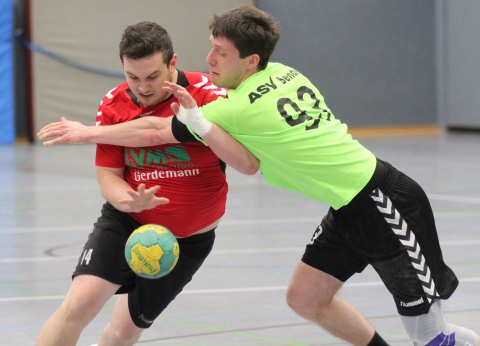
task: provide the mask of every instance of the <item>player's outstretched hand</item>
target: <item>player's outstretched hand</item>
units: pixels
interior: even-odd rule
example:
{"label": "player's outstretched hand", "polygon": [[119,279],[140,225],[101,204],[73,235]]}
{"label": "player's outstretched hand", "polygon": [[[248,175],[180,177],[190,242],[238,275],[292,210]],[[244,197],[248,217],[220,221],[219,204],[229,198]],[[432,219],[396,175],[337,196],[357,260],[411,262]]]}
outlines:
{"label": "player's outstretched hand", "polygon": [[[189,109],[194,107],[197,105],[195,100],[186,89],[181,86],[177,84],[166,81],[164,83],[163,90],[170,92],[178,99],[181,105],[185,108]],[[178,103],[174,103],[176,106],[178,111]],[[174,108],[175,113],[177,114],[176,110]],[[173,109],[173,104],[172,107]]]}
{"label": "player's outstretched hand", "polygon": [[131,190],[126,192],[130,195],[131,199],[122,199],[118,201],[119,204],[123,204],[128,206],[132,210],[129,212],[138,212],[155,208],[156,206],[169,203],[169,199],[162,197],[158,197],[154,195],[160,188],[160,186],[156,186],[146,189],[145,184],[138,184],[138,191]]}
{"label": "player's outstretched hand", "polygon": [[212,123],[205,119],[198,108],[195,100],[186,89],[174,83],[166,81],[165,80],[163,89],[172,93],[179,100],[181,107],[176,103],[172,103],[171,107],[180,122],[188,126],[201,137],[205,136],[209,132],[212,127]]}
{"label": "player's outstretched hand", "polygon": [[51,140],[43,142],[43,145],[50,146],[62,143],[69,143],[82,144],[87,142],[83,139],[86,129],[87,131],[88,127],[79,122],[67,120],[65,117],[62,117],[60,122],[55,122],[45,126],[41,129],[37,135],[39,139],[45,139],[47,138],[58,137]]}

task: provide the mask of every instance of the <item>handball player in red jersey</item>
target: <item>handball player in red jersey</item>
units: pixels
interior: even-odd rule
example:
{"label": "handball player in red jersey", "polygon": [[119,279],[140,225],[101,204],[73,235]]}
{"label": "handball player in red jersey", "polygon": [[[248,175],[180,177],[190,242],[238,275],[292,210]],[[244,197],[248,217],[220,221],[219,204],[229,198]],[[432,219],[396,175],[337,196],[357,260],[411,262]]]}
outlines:
{"label": "handball player in red jersey", "polygon": [[[45,143],[49,145],[65,142],[98,142],[95,162],[101,192],[106,201],[79,258],[71,286],[61,306],[47,321],[39,335],[36,345],[76,345],[81,333],[114,294],[121,294],[115,305],[111,320],[104,330],[99,345],[132,345],[137,342],[143,330],[150,327],[154,321],[192,278],[212,249],[216,228],[225,211],[227,184],[225,176],[226,163],[245,174],[254,174],[259,168],[258,160],[239,144],[222,149],[244,152],[232,162],[222,162],[210,148],[198,141],[198,136],[173,117],[172,102],[179,102],[172,94],[162,89],[165,81],[176,83],[189,91],[200,106],[226,95],[226,90],[215,86],[204,73],[181,71],[176,68],[177,60],[169,34],[159,24],[143,22],[126,28],[120,44],[120,55],[124,68],[126,82],[109,91],[100,104],[96,119],[98,125],[77,139],[69,132],[70,137],[59,135],[68,126],[86,129],[82,124],[66,120],[46,126],[39,134],[40,138],[61,136]],[[145,279],[135,275],[126,262],[124,252],[126,240],[136,228],[149,223],[166,226],[177,237],[180,247],[180,260],[169,275],[155,280]],[[111,125],[124,123],[147,116],[162,120],[165,126],[155,143],[171,143],[144,147],[126,147],[117,145],[127,139],[124,133],[119,137]]]}

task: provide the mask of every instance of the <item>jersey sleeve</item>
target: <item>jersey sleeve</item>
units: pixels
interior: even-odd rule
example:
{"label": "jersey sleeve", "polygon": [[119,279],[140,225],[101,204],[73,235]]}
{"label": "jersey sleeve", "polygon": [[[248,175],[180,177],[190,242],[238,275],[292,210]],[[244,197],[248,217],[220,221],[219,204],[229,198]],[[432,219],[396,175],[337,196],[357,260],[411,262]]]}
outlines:
{"label": "jersey sleeve", "polygon": [[[195,100],[198,106],[201,107],[207,104],[214,102],[218,99],[223,99],[227,93],[226,89],[218,87],[212,83],[206,74],[201,74],[193,84],[189,86],[187,90]],[[200,137],[187,126],[182,123],[174,116],[171,129],[175,139],[181,142],[195,142],[193,141],[203,142]]]}
{"label": "jersey sleeve", "polygon": [[[96,155],[95,162],[96,166],[115,168],[124,168],[124,150],[122,146],[109,145],[105,144],[97,144],[96,151]],[[111,90],[104,98],[101,103],[98,109],[96,121],[96,126],[112,125],[116,123],[114,120],[115,118],[115,114],[110,104],[110,100],[109,95],[111,95]]]}
{"label": "jersey sleeve", "polygon": [[232,135],[238,134],[238,129],[236,119],[236,113],[234,108],[227,98],[218,98],[218,99],[199,108],[204,117],[209,121],[214,123],[219,126],[228,133]]}
{"label": "jersey sleeve", "polygon": [[219,87],[215,85],[210,81],[209,76],[205,74],[201,74],[200,80],[191,87],[189,91],[195,99],[198,106],[199,107],[212,102],[219,98],[224,98],[227,94],[227,89]]}
{"label": "jersey sleeve", "polygon": [[197,137],[195,137],[191,131],[186,125],[179,121],[177,117],[175,115],[172,119],[171,127],[172,133],[175,139],[181,143],[186,142],[194,142],[198,141]]}
{"label": "jersey sleeve", "polygon": [[225,97],[227,92],[226,89],[217,87],[215,85],[211,84],[210,85],[207,93],[204,93],[204,95],[203,99],[199,100],[197,100],[197,104],[199,108],[200,107],[210,103],[218,99],[219,98],[223,98]]}
{"label": "jersey sleeve", "polygon": [[[205,118],[219,126],[228,133],[234,136],[238,133],[236,125],[236,120],[233,111],[229,111],[225,105],[228,105],[223,98],[217,98],[216,100],[199,108],[199,109]],[[173,116],[171,130],[176,140],[180,142],[192,142],[196,141],[206,144],[202,139],[187,126],[179,121],[176,116]]]}

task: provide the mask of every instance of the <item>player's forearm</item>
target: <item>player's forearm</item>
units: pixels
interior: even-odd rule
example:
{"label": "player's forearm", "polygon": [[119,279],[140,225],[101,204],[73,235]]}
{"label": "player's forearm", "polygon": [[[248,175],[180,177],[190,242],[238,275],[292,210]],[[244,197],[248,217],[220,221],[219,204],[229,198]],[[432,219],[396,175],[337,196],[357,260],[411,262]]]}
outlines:
{"label": "player's forearm", "polygon": [[127,189],[132,189],[125,181],[116,183],[112,181],[109,181],[100,185],[100,189],[101,193],[105,200],[114,206],[117,210],[128,213],[133,212],[132,208],[129,205],[118,202],[124,200],[130,198],[128,194],[126,193]]}
{"label": "player's forearm", "polygon": [[[221,160],[235,169],[244,174],[251,175],[255,174],[259,168],[259,160],[242,145],[225,131],[217,125],[205,119],[197,106],[191,106],[195,105],[195,101],[189,93],[182,89],[179,90],[175,89],[177,98],[182,102],[182,106],[175,111],[178,119],[188,126],[204,140]],[[172,87],[178,87],[171,84]]]}
{"label": "player's forearm", "polygon": [[112,204],[116,209],[125,212],[131,212],[131,208],[127,205],[119,203],[119,200],[130,198],[126,190],[133,190],[124,179],[117,174],[115,174],[108,170],[106,170],[101,167],[97,167],[97,178],[99,185],[101,194],[105,200]]}
{"label": "player's forearm", "polygon": [[112,125],[94,126],[88,127],[85,131],[83,135],[83,139],[87,142],[102,144],[106,144],[122,146],[141,146],[141,130],[135,128],[126,122],[121,124]]}
{"label": "player's forearm", "polygon": [[[97,126],[88,128],[85,134],[85,139],[90,142],[123,146],[134,147],[140,147],[156,145],[167,143],[171,138],[167,136],[170,129],[166,128],[165,124],[160,125],[156,122],[146,118],[139,119],[114,125]],[[158,122],[163,122],[160,118]]]}
{"label": "player's forearm", "polygon": [[244,174],[251,175],[255,174],[258,170],[260,165],[258,159],[241,144],[222,129],[214,123],[207,134],[202,137],[202,138],[219,158],[234,169]]}
{"label": "player's forearm", "polygon": [[136,147],[149,146],[177,142],[173,136],[171,129],[171,118],[144,117],[140,119],[113,125],[86,126],[77,121],[72,121],[62,118],[60,122],[51,123],[42,128],[38,134],[39,139],[53,138],[43,143],[48,146],[64,143],[80,144],[89,142],[94,143],[107,144],[123,146]]}

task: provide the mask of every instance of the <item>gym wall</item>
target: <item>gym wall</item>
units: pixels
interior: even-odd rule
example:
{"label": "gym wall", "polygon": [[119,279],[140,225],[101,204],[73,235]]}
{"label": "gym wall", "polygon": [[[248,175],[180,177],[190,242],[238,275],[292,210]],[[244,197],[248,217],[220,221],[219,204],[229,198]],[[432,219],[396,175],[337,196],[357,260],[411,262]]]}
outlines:
{"label": "gym wall", "polygon": [[438,56],[442,58],[438,60],[438,102],[439,106],[438,118],[443,126],[454,129],[480,129],[480,19],[480,0],[465,0],[460,2],[450,1],[443,1],[437,10],[438,23],[436,31],[440,44],[438,48]]}
{"label": "gym wall", "polygon": [[[31,40],[33,44],[61,56],[81,63],[110,71],[122,72],[122,66],[118,54],[118,46],[124,29],[129,25],[142,21],[154,21],[165,27],[172,37],[176,54],[179,56],[178,65],[179,69],[207,71],[205,58],[210,48],[209,39],[208,21],[213,13],[219,13],[239,5],[252,5],[252,0],[204,0],[200,1],[178,0],[173,1],[153,0],[130,1],[124,0],[93,0],[73,1],[51,0],[31,0]],[[33,53],[33,97],[34,133],[50,122],[58,121],[62,116],[88,124],[94,124],[97,110],[100,101],[109,90],[124,81],[124,77],[115,77],[89,72],[58,62],[38,53]]]}
{"label": "gym wall", "polygon": [[[181,69],[206,70],[205,57],[209,50],[207,22],[211,15],[242,4],[252,4],[273,14],[283,27],[282,36],[272,59],[289,65],[306,74],[318,87],[335,115],[351,127],[434,125],[447,128],[454,127],[480,128],[480,100],[476,95],[480,94],[480,39],[479,2],[475,0],[455,2],[448,0],[354,0],[215,0],[179,0],[174,2],[161,0],[144,0],[138,1],[114,0],[71,2],[56,0],[30,0],[32,5],[32,42],[65,57],[101,68],[117,71],[122,71],[118,53],[118,44],[125,26],[144,20],[155,21],[166,27],[172,36]],[[93,125],[98,103],[105,93],[123,80],[80,70],[33,53],[34,132],[44,125],[64,116]]]}
{"label": "gym wall", "polygon": [[434,0],[396,0],[392,1],[370,0],[353,1],[349,0],[258,0],[258,7],[272,13],[282,25],[283,33],[273,58],[292,66],[307,75],[316,84],[335,116],[351,126],[436,125],[434,7]]}

